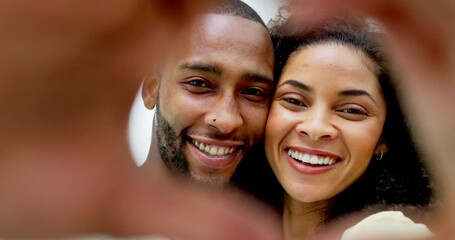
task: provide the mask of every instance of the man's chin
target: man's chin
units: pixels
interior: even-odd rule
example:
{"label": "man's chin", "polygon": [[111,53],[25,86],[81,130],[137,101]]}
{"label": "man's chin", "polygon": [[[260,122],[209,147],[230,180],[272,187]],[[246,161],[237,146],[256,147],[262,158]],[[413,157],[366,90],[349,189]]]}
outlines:
{"label": "man's chin", "polygon": [[230,175],[229,177],[211,176],[200,174],[192,173],[191,175],[192,179],[194,179],[196,183],[198,183],[211,186],[225,186],[229,184],[230,180]]}

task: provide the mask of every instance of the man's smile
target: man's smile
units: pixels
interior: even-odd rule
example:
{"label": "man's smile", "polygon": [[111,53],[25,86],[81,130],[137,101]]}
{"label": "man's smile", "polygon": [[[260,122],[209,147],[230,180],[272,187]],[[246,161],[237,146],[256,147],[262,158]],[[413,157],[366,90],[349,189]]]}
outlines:
{"label": "man's smile", "polygon": [[216,156],[225,155],[233,153],[236,149],[235,147],[228,147],[212,145],[194,140],[192,140],[192,143],[198,148],[206,153],[210,155]]}
{"label": "man's smile", "polygon": [[243,151],[241,150],[245,148],[245,142],[243,141],[224,139],[220,139],[208,137],[206,135],[192,134],[190,135],[192,136],[186,135],[186,139],[189,152],[188,151],[187,159],[194,164],[197,162],[200,162],[192,167],[199,165],[207,167],[214,169],[229,169],[236,165],[241,159],[243,155]]}

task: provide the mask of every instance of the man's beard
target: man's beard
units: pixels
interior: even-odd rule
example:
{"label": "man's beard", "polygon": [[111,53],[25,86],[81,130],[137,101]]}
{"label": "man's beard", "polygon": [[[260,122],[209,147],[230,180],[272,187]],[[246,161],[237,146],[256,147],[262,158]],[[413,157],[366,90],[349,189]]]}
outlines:
{"label": "man's beard", "polygon": [[191,175],[190,172],[187,159],[186,159],[183,151],[183,147],[184,141],[181,136],[178,135],[171,126],[162,116],[158,105],[157,104],[155,116],[156,126],[155,124],[158,146],[158,147],[162,160],[165,164],[171,171],[175,175],[179,177],[188,177]]}
{"label": "man's beard", "polygon": [[[184,129],[180,135],[172,128],[170,123],[164,119],[160,111],[159,104],[156,105],[155,121],[156,121],[155,125],[158,147],[162,160],[167,167],[171,172],[171,173],[180,178],[186,179],[190,178],[197,181],[195,183],[200,183],[219,186],[221,185],[225,185],[231,181],[230,177],[218,177],[215,170],[211,171],[207,169],[205,175],[193,175],[189,165],[189,163],[184,154],[183,148],[185,141],[182,135],[187,133]],[[249,145],[249,139],[243,137],[235,136],[226,137],[226,136],[219,133],[212,132],[205,135],[207,137],[237,141],[241,141]]]}

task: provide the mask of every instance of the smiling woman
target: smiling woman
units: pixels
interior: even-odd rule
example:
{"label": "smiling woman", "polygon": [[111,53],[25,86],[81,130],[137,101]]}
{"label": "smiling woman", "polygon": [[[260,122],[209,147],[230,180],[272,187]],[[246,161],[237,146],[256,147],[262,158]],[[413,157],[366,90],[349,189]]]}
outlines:
{"label": "smiling woman", "polygon": [[177,239],[280,239],[279,229],[273,222],[273,215],[264,215],[262,209],[252,210],[257,204],[249,205],[236,197],[177,183],[160,175],[144,176],[132,162],[125,136],[129,109],[141,77],[146,74],[147,68],[156,61],[174,36],[166,33],[180,30],[207,1],[91,0],[72,1],[68,0],[35,2],[18,0],[14,1],[0,1],[0,108],[2,113],[0,120],[0,239],[48,239],[93,233],[120,236],[145,235],[165,235]]}
{"label": "smiling woman", "polygon": [[334,18],[320,25],[305,29],[292,25],[292,21],[277,23],[274,29],[276,52],[276,78],[279,79],[266,126],[265,149],[268,160],[275,174],[285,191],[284,204],[284,226],[286,239],[307,239],[319,231],[323,225],[339,216],[377,204],[385,204],[384,208],[398,204],[426,206],[430,203],[432,192],[428,179],[415,150],[406,125],[378,45],[373,39],[379,39],[380,33],[373,31],[370,23],[363,19],[348,19]]}
{"label": "smiling woman", "polygon": [[290,194],[304,202],[313,202],[329,199],[348,187],[365,171],[373,154],[377,155],[387,150],[385,143],[380,138],[386,115],[386,106],[374,72],[370,71],[368,66],[374,63],[361,52],[352,47],[335,43],[322,43],[303,48],[294,53],[284,68],[275,95],[275,101],[270,114],[267,127],[267,148],[272,167],[280,169],[276,173],[282,184]]}

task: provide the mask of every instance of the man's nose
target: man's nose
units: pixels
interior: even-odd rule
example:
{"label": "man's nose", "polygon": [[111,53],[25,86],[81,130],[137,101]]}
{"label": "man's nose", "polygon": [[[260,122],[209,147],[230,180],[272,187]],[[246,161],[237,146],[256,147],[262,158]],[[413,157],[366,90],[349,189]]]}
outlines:
{"label": "man's nose", "polygon": [[225,134],[234,132],[234,131],[242,126],[244,122],[240,109],[240,105],[234,96],[224,96],[219,99],[212,105],[212,109],[206,114],[205,119],[206,124],[210,125],[215,128],[221,133]]}

